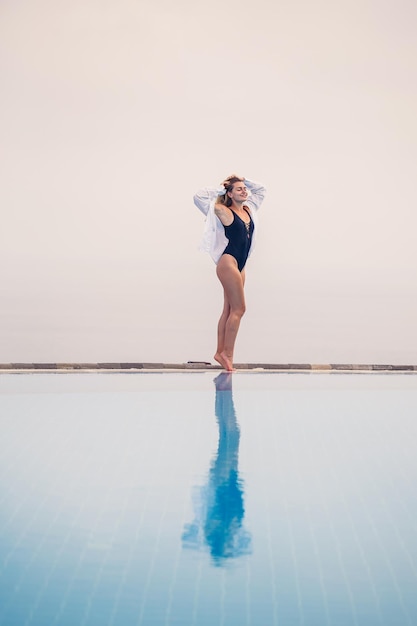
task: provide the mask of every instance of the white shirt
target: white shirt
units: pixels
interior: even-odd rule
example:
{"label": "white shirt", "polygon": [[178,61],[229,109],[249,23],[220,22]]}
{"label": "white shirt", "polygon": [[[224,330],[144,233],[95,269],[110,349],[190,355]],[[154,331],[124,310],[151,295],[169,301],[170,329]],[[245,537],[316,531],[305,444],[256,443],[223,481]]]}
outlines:
{"label": "white shirt", "polygon": [[[216,215],[214,211],[214,207],[217,197],[225,194],[225,188],[222,186],[217,188],[205,188],[198,191],[194,196],[194,203],[203,213],[206,217],[204,233],[202,241],[200,245],[200,249],[209,253],[216,264],[219,260],[228,243],[228,240],[225,234],[224,227],[220,220]],[[258,222],[257,212],[263,202],[266,191],[264,187],[260,184],[249,180],[245,178],[243,182],[247,188],[249,193],[248,197],[245,201],[244,205],[248,207],[254,224],[254,229],[249,256],[254,248]]]}

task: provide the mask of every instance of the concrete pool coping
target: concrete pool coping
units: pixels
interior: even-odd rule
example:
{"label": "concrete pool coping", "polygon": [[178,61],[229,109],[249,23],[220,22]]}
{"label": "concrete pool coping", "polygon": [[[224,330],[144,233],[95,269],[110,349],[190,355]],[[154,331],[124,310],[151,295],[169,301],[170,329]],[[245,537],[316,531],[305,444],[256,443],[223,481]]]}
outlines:
{"label": "concrete pool coping", "polygon": [[[131,362],[120,363],[114,362],[92,363],[8,363],[0,364],[0,373],[19,372],[109,372],[178,371],[222,371],[221,367],[208,362],[200,361],[190,361],[185,363]],[[235,368],[239,371],[260,371],[295,372],[299,371],[306,372],[371,372],[417,373],[417,365],[371,364],[297,364],[289,363],[285,364],[263,363],[236,363]]]}

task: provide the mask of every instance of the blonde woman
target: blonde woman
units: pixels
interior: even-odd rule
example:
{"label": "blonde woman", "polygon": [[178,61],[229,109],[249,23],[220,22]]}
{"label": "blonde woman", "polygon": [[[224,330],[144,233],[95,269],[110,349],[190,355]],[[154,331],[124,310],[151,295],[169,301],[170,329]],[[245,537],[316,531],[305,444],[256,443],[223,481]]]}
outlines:
{"label": "blonde woman", "polygon": [[257,228],[257,212],[265,197],[265,188],[260,184],[236,175],[231,175],[223,181],[220,188],[204,188],[195,194],[193,203],[207,216],[202,248],[210,254],[216,264],[216,272],[224,291],[224,307],[218,323],[217,338],[217,347],[214,358],[226,371],[233,372],[233,354],[241,319],[246,310],[244,290],[246,262],[254,247]]}

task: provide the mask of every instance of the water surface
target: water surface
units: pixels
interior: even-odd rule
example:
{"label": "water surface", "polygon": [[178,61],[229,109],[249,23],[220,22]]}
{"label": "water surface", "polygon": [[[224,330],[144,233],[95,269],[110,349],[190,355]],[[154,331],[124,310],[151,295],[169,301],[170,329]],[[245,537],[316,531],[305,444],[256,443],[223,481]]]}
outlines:
{"label": "water surface", "polygon": [[417,537],[415,485],[417,476],[417,376],[412,374],[319,374],[240,372],[233,375],[195,372],[154,374],[13,374],[0,376],[0,624],[5,626],[206,625],[242,626],[413,625],[417,622]]}

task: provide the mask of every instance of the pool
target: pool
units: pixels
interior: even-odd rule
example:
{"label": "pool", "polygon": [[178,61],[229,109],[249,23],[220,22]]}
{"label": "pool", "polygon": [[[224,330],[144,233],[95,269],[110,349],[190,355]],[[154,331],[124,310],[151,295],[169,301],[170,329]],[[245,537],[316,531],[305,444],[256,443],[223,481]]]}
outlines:
{"label": "pool", "polygon": [[158,373],[0,374],[0,624],[6,626],[302,626],[414,626],[417,622],[417,375],[411,374],[270,373],[242,371],[231,375],[212,372]]}

